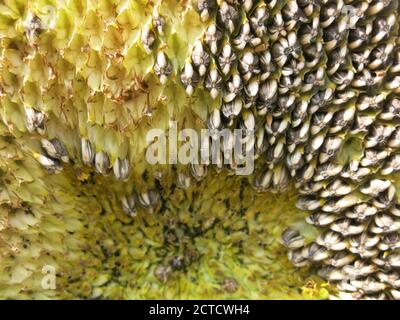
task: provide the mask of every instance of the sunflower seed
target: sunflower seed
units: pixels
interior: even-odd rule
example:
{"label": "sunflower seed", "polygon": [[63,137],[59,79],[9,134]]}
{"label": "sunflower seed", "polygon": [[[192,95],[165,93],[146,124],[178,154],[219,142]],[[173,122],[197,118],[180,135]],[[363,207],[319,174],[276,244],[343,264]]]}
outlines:
{"label": "sunflower seed", "polygon": [[159,78],[161,84],[165,84],[169,75],[171,74],[172,70],[172,66],[169,61],[167,55],[162,51],[160,51],[157,56],[156,62],[154,66],[154,71]]}
{"label": "sunflower seed", "polygon": [[224,29],[226,29],[229,34],[233,34],[235,31],[239,23],[239,18],[240,18],[239,14],[234,7],[230,5],[226,2],[225,1],[221,1],[219,5],[218,14],[218,20]]}
{"label": "sunflower seed", "polygon": [[288,228],[283,232],[282,237],[282,241],[285,246],[290,249],[296,249],[300,248],[304,246],[304,241],[305,241],[304,237],[300,235],[300,233],[296,230],[295,230]]}
{"label": "sunflower seed", "polygon": [[135,204],[135,198],[133,194],[131,195],[130,195],[122,197],[121,202],[122,208],[124,212],[128,215],[132,217],[135,217],[137,214],[137,212]]}
{"label": "sunflower seed", "polygon": [[128,159],[124,158],[125,159],[117,158],[114,163],[113,168],[114,173],[115,177],[119,180],[124,180],[128,177],[129,173],[129,168],[130,164]]}
{"label": "sunflower seed", "polygon": [[67,152],[67,151],[61,142],[56,138],[54,138],[50,140],[44,139],[41,140],[41,144],[43,148],[50,157],[56,159],[63,161],[64,163],[68,163],[69,162],[69,158]]}
{"label": "sunflower seed", "polygon": [[204,38],[204,42],[207,44],[210,49],[211,53],[215,55],[217,53],[220,41],[222,38],[222,33],[218,30],[216,25],[215,24],[211,24],[207,29]]}
{"label": "sunflower seed", "polygon": [[146,209],[152,214],[153,210],[158,204],[160,200],[160,195],[158,191],[154,189],[151,189],[146,192],[141,193],[138,197],[138,202],[142,207]]}
{"label": "sunflower seed", "polygon": [[223,74],[225,75],[229,74],[230,71],[233,65],[235,64],[236,60],[236,56],[228,42],[223,48],[221,53],[219,57],[218,58],[219,65],[221,69]]}
{"label": "sunflower seed", "polygon": [[93,148],[91,143],[89,140],[82,138],[81,141],[81,145],[82,159],[83,163],[89,166],[90,166],[93,164],[94,156],[95,156]]}
{"label": "sunflower seed", "polygon": [[194,65],[197,69],[199,76],[204,76],[210,63],[210,58],[209,54],[205,51],[201,42],[201,41],[197,40],[194,45],[191,57]]}
{"label": "sunflower seed", "polygon": [[104,175],[106,175],[108,172],[110,164],[109,156],[105,152],[101,151],[95,154],[95,156],[94,161],[96,170],[100,173]]}

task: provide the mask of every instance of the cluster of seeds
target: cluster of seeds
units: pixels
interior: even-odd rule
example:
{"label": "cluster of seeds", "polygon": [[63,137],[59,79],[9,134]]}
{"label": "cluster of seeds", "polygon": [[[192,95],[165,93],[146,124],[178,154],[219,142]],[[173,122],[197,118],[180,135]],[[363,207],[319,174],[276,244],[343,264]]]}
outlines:
{"label": "cluster of seeds", "polygon": [[[104,151],[95,152],[92,144],[89,139],[81,138],[81,152],[83,164],[94,167],[101,175],[108,175],[112,171],[116,179],[121,180],[126,180],[129,175],[129,161],[126,157],[125,159],[117,158],[111,167],[110,162],[110,156]],[[36,159],[50,172],[58,172],[62,170],[61,162],[69,163],[68,151],[59,139],[55,138],[49,140],[42,137],[41,144],[44,153],[39,153],[35,154]],[[46,134],[45,122],[44,124],[45,115],[41,112],[36,111],[30,108],[26,108],[26,117],[27,127],[30,132],[36,131],[42,135]]]}
{"label": "cluster of seeds", "polygon": [[127,214],[133,217],[137,215],[136,203],[138,203],[141,207],[145,209],[149,212],[152,213],[154,209],[158,204],[160,199],[160,195],[157,189],[151,189],[146,192],[139,194],[134,193],[127,196],[123,196],[121,200],[122,206],[123,211]]}
{"label": "cluster of seeds", "polygon": [[[156,45],[157,35],[164,35],[165,20],[163,16],[159,14],[157,6],[155,7],[153,13],[152,19],[144,28],[141,33],[141,43],[147,54],[151,54],[154,49]],[[159,78],[161,84],[165,84],[169,75],[172,73],[173,69],[167,55],[164,51],[160,50],[157,54],[156,60],[153,68],[155,73]]]}
{"label": "cluster of seeds", "polygon": [[[314,263],[321,265],[320,275],[338,284],[340,298],[400,298],[399,281],[400,254],[396,251],[400,246],[400,219],[395,186],[387,175],[400,171],[400,155],[396,153],[400,145],[400,128],[398,124],[400,113],[400,51],[396,18],[397,2],[376,0],[366,1],[320,1],[294,0],[282,1],[209,1],[197,1],[198,12],[209,27],[193,47],[192,53],[181,73],[181,80],[189,96],[201,82],[213,99],[222,98],[221,106],[209,114],[209,127],[213,129],[244,127],[257,133],[252,144],[259,162],[251,182],[257,191],[282,191],[293,180],[299,191],[298,209],[313,211],[306,221],[322,230],[314,243],[305,243],[303,238],[296,230],[288,229],[283,236],[283,242],[290,249],[289,258],[298,267]],[[354,142],[360,146],[358,154],[354,149]]]}

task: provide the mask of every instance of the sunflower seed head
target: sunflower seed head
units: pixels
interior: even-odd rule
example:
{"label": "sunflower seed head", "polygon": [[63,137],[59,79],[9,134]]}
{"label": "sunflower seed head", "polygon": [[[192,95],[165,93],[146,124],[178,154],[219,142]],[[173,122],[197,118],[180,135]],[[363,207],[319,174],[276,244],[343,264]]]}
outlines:
{"label": "sunflower seed head", "polygon": [[[395,183],[388,176],[400,171],[400,127],[397,123],[400,118],[400,52],[397,41],[396,6],[389,0],[354,1],[350,0],[288,0],[280,3],[276,0],[257,1],[251,0],[196,0],[193,5],[203,22],[208,21],[205,32],[194,41],[190,54],[179,73],[180,80],[188,96],[200,93],[202,84],[217,105],[207,116],[207,126],[214,134],[201,141],[201,147],[216,139],[218,129],[242,129],[244,133],[239,140],[242,150],[239,159],[243,159],[246,152],[252,151],[265,167],[257,166],[249,181],[256,192],[283,192],[293,180],[299,194],[296,207],[310,212],[305,221],[321,231],[310,244],[299,231],[289,228],[283,232],[281,242],[289,251],[288,256],[295,266],[301,267],[316,263],[320,266],[319,275],[337,285],[339,298],[363,299],[400,298],[400,277],[395,268],[400,268],[400,206],[397,202]],[[150,189],[145,192],[126,195],[120,199],[123,212],[133,217],[137,214],[136,204],[153,213],[163,198],[157,189]],[[68,161],[67,152],[58,140],[41,139],[45,154],[38,154],[34,157],[51,172],[61,171],[60,160]],[[158,45],[158,36],[163,34],[166,21],[159,13],[156,4],[151,21],[142,28],[139,38],[143,48],[149,55]],[[111,157],[104,151],[96,153],[89,139],[81,139],[82,163],[93,166],[104,176],[110,171]],[[211,152],[215,156],[216,172],[226,169],[232,175],[239,168],[238,163],[228,164],[226,160],[232,159],[235,137],[231,132]],[[206,164],[192,164],[176,175],[176,187],[186,189],[206,176],[208,168]],[[152,70],[163,85],[174,70],[162,43]],[[184,255],[178,254],[168,259],[169,266],[158,266],[154,274],[163,284],[173,271],[187,266]],[[26,125],[29,132],[44,132],[45,113],[26,107]],[[115,178],[125,181],[129,175],[129,160],[118,157],[112,165]],[[31,15],[30,38],[36,40],[42,22]],[[161,171],[154,171],[154,179],[162,179]],[[174,243],[179,235],[174,233],[167,241]]]}

